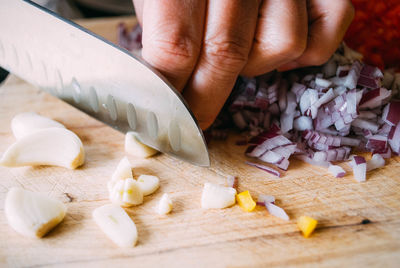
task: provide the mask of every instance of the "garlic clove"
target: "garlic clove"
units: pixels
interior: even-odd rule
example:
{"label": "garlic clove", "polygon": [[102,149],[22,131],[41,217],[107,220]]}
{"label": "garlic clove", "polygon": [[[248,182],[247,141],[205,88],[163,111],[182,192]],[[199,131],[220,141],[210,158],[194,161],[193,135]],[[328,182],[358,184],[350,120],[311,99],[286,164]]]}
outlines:
{"label": "garlic clove", "polygon": [[120,180],[122,180],[128,178],[133,178],[131,164],[128,159],[129,158],[125,157],[121,159],[116,169],[113,174],[111,179],[107,184],[107,185],[109,192],[110,192],[115,184],[116,183]]}
{"label": "garlic clove", "polygon": [[10,189],[6,197],[4,211],[9,224],[14,230],[23,235],[30,237],[42,237],[62,221],[66,213],[66,207],[62,202],[50,198],[42,194],[29,191],[16,187]]}
{"label": "garlic clove", "polygon": [[173,204],[171,199],[167,193],[164,193],[162,197],[159,202],[157,207],[156,210],[159,215],[165,215],[169,213],[172,209],[173,208]]}
{"label": "garlic clove", "polygon": [[81,141],[75,133],[63,128],[46,128],[25,136],[21,138],[11,145],[3,155],[0,161],[0,165],[9,167],[28,166],[46,165],[66,167],[70,169],[74,169],[82,165],[84,162],[85,155],[83,146]]}
{"label": "garlic clove", "polygon": [[236,202],[235,198],[236,194],[236,190],[231,187],[226,187],[210,183],[205,183],[204,186],[201,199],[201,204],[202,208],[208,209],[213,208],[225,208],[234,205]]}
{"label": "garlic clove", "polygon": [[145,196],[149,195],[153,193],[159,188],[160,184],[159,178],[155,176],[147,175],[140,175],[137,180],[139,186],[144,196]]}
{"label": "garlic clove", "polygon": [[127,132],[125,136],[125,151],[129,154],[133,156],[144,158],[146,158],[154,155],[159,152],[158,151],[140,142],[137,138],[135,133],[133,132]]}
{"label": "garlic clove", "polygon": [[122,201],[129,206],[142,204],[143,202],[143,194],[137,181],[136,181],[131,178],[129,178],[124,180],[124,192],[122,197]]}
{"label": "garlic clove", "polygon": [[45,117],[33,112],[24,112],[26,113],[21,113],[17,115],[12,119],[11,124],[11,128],[14,135],[17,140],[25,136],[33,133],[39,130],[46,128],[50,128],[54,127],[61,128],[65,128],[65,126],[60,123],[53,120],[49,118]]}
{"label": "garlic clove", "polygon": [[94,210],[92,214],[93,218],[96,223],[100,228],[107,236],[110,239],[116,244],[121,247],[133,247],[136,245],[138,237],[137,229],[135,224],[126,212],[120,207],[116,205],[112,204],[108,204]]}
{"label": "garlic clove", "polygon": [[137,182],[131,178],[126,178],[128,179],[117,181],[110,193],[110,198],[111,202],[117,205],[125,207],[129,207],[134,205],[138,205],[143,203],[143,195]]}

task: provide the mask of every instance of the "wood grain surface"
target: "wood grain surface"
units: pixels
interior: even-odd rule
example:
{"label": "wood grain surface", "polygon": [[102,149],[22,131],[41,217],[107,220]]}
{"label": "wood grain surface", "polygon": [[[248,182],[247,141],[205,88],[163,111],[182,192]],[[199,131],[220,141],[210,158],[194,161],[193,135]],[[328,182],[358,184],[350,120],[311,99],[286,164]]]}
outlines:
{"label": "wood grain surface", "polygon": [[[74,171],[56,167],[42,167],[0,168],[0,267],[176,267],[273,267],[277,266],[318,267],[400,267],[400,157],[391,158],[384,168],[370,172],[365,183],[356,183],[351,174],[340,179],[334,178],[324,170],[296,161],[291,161],[290,168],[281,179],[244,164],[246,157],[242,154],[246,147],[234,145],[238,137],[233,134],[225,141],[214,141],[210,143],[211,168],[196,167],[164,155],[159,155],[150,159],[139,159],[129,156],[135,175],[152,174],[161,177],[161,187],[155,194],[146,197],[143,205],[126,210],[138,227],[139,239],[137,246],[131,249],[119,249],[96,226],[91,216],[93,209],[109,202],[106,184],[120,159],[125,155],[123,148],[123,135],[70,106],[15,77],[11,77],[0,88],[0,154],[15,141],[10,128],[11,118],[20,112],[34,111],[59,121],[78,135],[83,141],[87,158],[85,165]],[[4,200],[8,189],[14,186],[45,193],[66,203],[68,212],[63,222],[43,239],[30,239],[21,236],[8,226],[4,213]],[[250,213],[244,212],[237,206],[221,210],[204,210],[199,207],[202,187],[205,182],[224,183],[227,175],[236,175],[239,179],[239,190],[249,190],[254,197],[261,193],[274,195],[277,199],[277,204],[285,209],[292,219],[287,222],[271,216],[261,207]],[[134,23],[134,19],[117,19],[78,22],[115,41],[115,26],[122,20]],[[318,230],[308,239],[303,238],[296,226],[296,218],[306,214],[319,220]],[[169,193],[175,204],[171,215],[160,217],[153,210],[163,193]]]}

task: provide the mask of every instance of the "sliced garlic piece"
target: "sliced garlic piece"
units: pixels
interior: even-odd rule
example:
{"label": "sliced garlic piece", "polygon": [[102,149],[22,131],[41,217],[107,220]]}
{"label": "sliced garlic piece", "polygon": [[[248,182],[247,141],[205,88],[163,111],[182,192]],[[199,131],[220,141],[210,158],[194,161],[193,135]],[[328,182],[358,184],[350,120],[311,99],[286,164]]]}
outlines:
{"label": "sliced garlic piece", "polygon": [[82,165],[84,162],[85,155],[82,143],[78,136],[69,130],[62,128],[46,128],[25,136],[21,138],[11,145],[3,155],[0,161],[0,165],[10,167],[43,165],[62,166],[70,169],[74,169]]}
{"label": "sliced garlic piece", "polygon": [[144,158],[146,158],[155,155],[158,151],[140,142],[137,138],[135,133],[133,132],[127,132],[125,136],[125,151],[129,154],[133,156]]}
{"label": "sliced garlic piece", "polygon": [[124,180],[124,192],[122,197],[122,201],[129,206],[142,204],[143,202],[143,194],[137,181],[136,181],[131,178],[129,178]]}
{"label": "sliced garlic piece", "polygon": [[210,183],[205,183],[202,194],[201,203],[202,208],[208,209],[213,208],[225,208],[234,205],[236,201],[235,199],[236,191],[233,187],[226,187]]}
{"label": "sliced garlic piece", "polygon": [[109,198],[111,202],[117,204],[117,205],[121,205],[122,203],[122,198],[124,190],[124,181],[122,180],[118,180],[113,186],[109,193]]}
{"label": "sliced garlic piece", "polygon": [[19,188],[14,187],[9,190],[6,197],[4,211],[9,224],[14,230],[23,235],[30,237],[42,237],[62,221],[66,213],[66,207],[62,202],[50,198],[42,194],[29,191]]}
{"label": "sliced garlic piece", "polygon": [[41,129],[54,127],[61,128],[65,128],[65,126],[60,123],[55,121],[51,119],[37,114],[33,112],[26,112],[17,115],[12,119],[11,124],[11,128],[14,135],[16,139],[20,139],[24,136],[31,134]]}
{"label": "sliced garlic piece", "polygon": [[137,229],[135,224],[126,212],[120,207],[116,205],[112,204],[108,204],[94,210],[92,214],[93,218],[96,223],[105,234],[116,244],[121,247],[134,247],[136,244],[138,236]]}
{"label": "sliced garlic piece", "polygon": [[143,203],[143,194],[139,186],[137,181],[136,181],[131,178],[127,178],[124,180],[119,180],[114,186],[110,193],[110,199],[114,204],[125,207],[129,207],[134,205],[138,205]]}
{"label": "sliced garlic piece", "polygon": [[156,210],[159,215],[165,215],[169,213],[172,209],[173,208],[173,204],[172,201],[167,193],[164,193],[159,202]]}
{"label": "sliced garlic piece", "polygon": [[132,173],[131,163],[129,161],[127,157],[123,157],[125,158],[122,158],[113,174],[111,179],[107,184],[107,185],[109,192],[110,192],[115,184],[116,183],[120,180],[122,180],[128,178],[133,178]]}
{"label": "sliced garlic piece", "polygon": [[140,175],[137,180],[139,186],[144,196],[145,196],[149,195],[153,193],[158,189],[160,184],[159,179],[158,177],[149,175]]}

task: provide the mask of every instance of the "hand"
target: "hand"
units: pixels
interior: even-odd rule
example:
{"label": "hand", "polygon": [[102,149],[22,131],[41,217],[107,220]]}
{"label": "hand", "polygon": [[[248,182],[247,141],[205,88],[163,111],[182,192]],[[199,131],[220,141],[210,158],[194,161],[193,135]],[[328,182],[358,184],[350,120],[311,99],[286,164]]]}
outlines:
{"label": "hand", "polygon": [[328,1],[324,0],[148,0],[133,0],[138,19],[143,28],[143,58],[162,73],[183,95],[198,120],[201,127],[205,129],[211,125],[230,93],[239,74],[250,76],[260,75],[275,69],[286,70],[309,65],[320,65],[328,59],[338,46],[354,15],[354,11],[349,0]]}

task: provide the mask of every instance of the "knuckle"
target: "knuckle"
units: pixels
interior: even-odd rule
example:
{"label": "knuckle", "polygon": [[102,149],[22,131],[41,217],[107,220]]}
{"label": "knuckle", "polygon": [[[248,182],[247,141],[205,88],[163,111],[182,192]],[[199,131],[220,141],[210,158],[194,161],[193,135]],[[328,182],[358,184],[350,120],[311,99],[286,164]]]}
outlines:
{"label": "knuckle", "polygon": [[229,68],[229,70],[236,71],[240,70],[248,60],[249,48],[245,41],[240,39],[238,40],[225,40],[221,41],[213,40],[206,40],[204,48],[207,59],[211,63],[219,68]]}
{"label": "knuckle", "polygon": [[159,39],[161,38],[152,40],[150,45],[144,44],[143,49],[143,57],[153,65],[157,68],[171,68],[171,65],[176,68],[180,68],[185,69],[194,66],[199,50],[198,46],[190,38],[186,37],[175,37],[177,38]]}
{"label": "knuckle", "polygon": [[293,36],[288,36],[285,38],[283,38],[276,42],[274,42],[274,47],[272,53],[274,53],[288,60],[293,60],[301,56],[304,52],[306,48],[306,39],[296,35]]}

